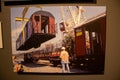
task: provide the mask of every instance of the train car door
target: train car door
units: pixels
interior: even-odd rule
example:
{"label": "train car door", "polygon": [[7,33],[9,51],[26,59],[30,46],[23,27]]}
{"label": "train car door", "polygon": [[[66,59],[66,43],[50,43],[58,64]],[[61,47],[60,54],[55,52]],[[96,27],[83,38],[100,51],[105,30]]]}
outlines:
{"label": "train car door", "polygon": [[41,31],[41,15],[33,15],[32,17],[32,21],[33,25],[34,33],[40,33]]}
{"label": "train car door", "polygon": [[88,40],[86,37],[86,49],[87,47],[87,42],[89,42],[89,45],[90,51],[86,51],[89,52],[91,54],[97,54],[101,53],[102,49],[101,51],[101,40],[100,27],[99,21],[95,21],[97,22],[93,22],[87,25],[86,30],[86,34],[84,35],[88,36]]}
{"label": "train car door", "polygon": [[52,17],[49,17],[49,33],[54,35],[55,33],[55,23],[54,25],[55,21]]}
{"label": "train car door", "polygon": [[81,56],[86,54],[86,50],[85,41],[85,35],[84,28],[82,27],[78,27],[80,28],[76,28],[75,31],[75,50],[76,56]]}
{"label": "train car door", "polygon": [[43,16],[42,14],[41,19],[41,29],[42,33],[48,33],[48,27],[49,17],[47,16]]}
{"label": "train car door", "polygon": [[92,48],[92,53],[97,54],[97,53],[101,53],[101,47],[100,42],[101,44],[100,39],[99,33],[95,32],[91,32],[91,36]]}

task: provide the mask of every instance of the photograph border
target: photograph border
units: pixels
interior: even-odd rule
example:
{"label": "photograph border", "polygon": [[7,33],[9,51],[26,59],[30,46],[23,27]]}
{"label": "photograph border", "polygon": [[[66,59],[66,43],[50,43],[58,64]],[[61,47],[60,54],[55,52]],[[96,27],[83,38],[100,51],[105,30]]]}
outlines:
{"label": "photograph border", "polygon": [[1,7],[1,0],[0,1],[0,13],[2,8]]}
{"label": "photograph border", "polygon": [[28,1],[28,0],[23,1],[17,0],[14,0],[10,1],[4,1],[5,6],[18,5],[26,5],[39,4],[72,4],[72,3],[76,4],[81,3],[86,4],[84,3],[89,4],[96,4],[97,2],[97,0],[68,0],[70,1],[66,0],[58,0],[60,1],[54,0],[44,0],[38,1],[40,0],[34,0],[36,1],[32,0]]}
{"label": "photograph border", "polygon": [[3,33],[2,22],[0,20],[0,49],[4,48],[3,47]]}

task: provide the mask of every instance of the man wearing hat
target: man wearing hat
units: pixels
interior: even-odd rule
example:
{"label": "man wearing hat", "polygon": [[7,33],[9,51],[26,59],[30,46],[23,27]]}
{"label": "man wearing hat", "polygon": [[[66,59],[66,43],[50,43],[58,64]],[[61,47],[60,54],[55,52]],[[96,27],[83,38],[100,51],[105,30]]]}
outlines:
{"label": "man wearing hat", "polygon": [[19,62],[15,65],[15,72],[21,73],[25,70],[23,70],[23,65],[22,67],[21,61],[17,61]]}
{"label": "man wearing hat", "polygon": [[62,47],[61,50],[62,50],[60,55],[62,67],[62,72],[65,72],[65,65],[66,67],[68,72],[70,72],[69,65],[69,55],[67,51],[66,52],[65,47]]}

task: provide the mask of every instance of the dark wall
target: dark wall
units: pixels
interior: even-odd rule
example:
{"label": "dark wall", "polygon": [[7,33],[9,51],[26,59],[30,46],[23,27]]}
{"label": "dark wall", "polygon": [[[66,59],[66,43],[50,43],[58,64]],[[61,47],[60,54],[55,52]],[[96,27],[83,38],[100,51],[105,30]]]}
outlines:
{"label": "dark wall", "polygon": [[[119,34],[120,28],[120,1],[118,0],[97,0],[97,4],[88,4],[91,5],[99,5],[106,6],[107,8],[107,24],[106,31],[107,29],[106,36],[106,50],[105,67],[105,71],[104,75],[33,75],[35,74],[27,75],[18,75],[18,74],[13,72],[13,68],[12,64],[11,55],[12,50],[11,43],[11,35],[10,12],[10,7],[13,7],[11,6],[4,6],[4,4],[2,3],[0,15],[0,21],[2,22],[3,38],[3,49],[0,49],[0,80],[120,80],[120,61],[119,63],[120,57],[120,46],[119,48],[120,42],[120,32]],[[85,5],[89,5],[87,4],[82,4]]]}

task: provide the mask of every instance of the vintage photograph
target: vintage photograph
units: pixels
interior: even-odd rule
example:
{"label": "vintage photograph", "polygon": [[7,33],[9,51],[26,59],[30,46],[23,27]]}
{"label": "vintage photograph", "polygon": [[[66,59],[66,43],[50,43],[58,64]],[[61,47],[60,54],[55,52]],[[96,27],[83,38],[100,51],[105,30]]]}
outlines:
{"label": "vintage photograph", "polygon": [[36,5],[38,6],[26,7],[11,7],[11,31],[12,51],[13,71],[19,73],[48,73],[53,74],[51,73],[78,74],[104,74],[105,59],[105,55],[106,33],[106,6],[77,6],[79,5],[71,6],[42,6]]}
{"label": "vintage photograph", "polygon": [[1,21],[0,22],[0,48],[3,48],[2,36],[2,32]]}

